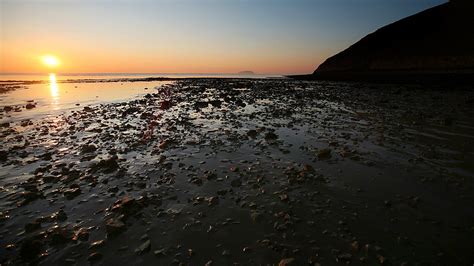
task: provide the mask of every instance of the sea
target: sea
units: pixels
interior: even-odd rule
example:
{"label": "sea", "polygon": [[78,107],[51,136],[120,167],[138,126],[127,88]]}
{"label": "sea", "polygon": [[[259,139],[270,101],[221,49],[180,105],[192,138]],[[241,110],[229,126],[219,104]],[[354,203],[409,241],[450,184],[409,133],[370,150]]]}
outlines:
{"label": "sea", "polygon": [[[180,73],[176,74],[156,73],[99,73],[77,74],[64,74],[47,73],[43,74],[0,74],[0,86],[15,86],[15,89],[0,95],[0,110],[6,107],[12,107],[17,111],[3,112],[0,116],[0,122],[12,122],[27,119],[38,119],[48,116],[53,116],[82,108],[87,105],[104,104],[115,102],[123,102],[136,99],[148,93],[153,93],[160,87],[173,82],[172,80],[160,80],[160,78],[170,79],[191,78],[231,78],[254,79],[265,79],[284,78],[280,75],[268,74],[230,74]],[[28,103],[32,103],[36,107],[29,109],[25,108]],[[140,79],[148,79],[143,81]]]}

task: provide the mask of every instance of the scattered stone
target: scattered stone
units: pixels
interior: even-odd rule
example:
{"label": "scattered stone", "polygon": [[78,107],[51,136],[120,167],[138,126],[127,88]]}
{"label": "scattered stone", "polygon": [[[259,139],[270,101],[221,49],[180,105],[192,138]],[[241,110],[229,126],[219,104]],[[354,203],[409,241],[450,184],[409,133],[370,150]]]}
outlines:
{"label": "scattered stone", "polygon": [[69,200],[71,200],[77,196],[81,194],[81,191],[79,187],[73,187],[75,188],[66,189],[64,192],[64,196]]}
{"label": "scattered stone", "polygon": [[135,249],[135,253],[139,254],[140,255],[145,253],[149,251],[150,251],[151,247],[151,243],[150,240],[148,240],[146,241],[137,248]]}
{"label": "scattered stone", "polygon": [[39,256],[42,249],[43,243],[39,240],[29,238],[31,239],[25,239],[22,243],[20,249],[20,256],[23,260],[27,261],[31,261],[35,259]]}
{"label": "scattered stone", "polygon": [[253,222],[259,222],[263,219],[263,215],[261,213],[256,211],[252,211],[250,214],[250,216]]}
{"label": "scattered stone", "polygon": [[94,252],[90,254],[88,258],[88,261],[93,262],[95,262],[101,259],[102,259],[103,255],[101,253],[97,252]]}
{"label": "scattered stone", "polygon": [[100,241],[96,241],[92,243],[91,244],[89,248],[92,249],[94,249],[99,248],[103,246],[105,242],[105,240],[98,240]]}
{"label": "scattered stone", "polygon": [[207,201],[209,206],[217,205],[219,202],[219,198],[217,197],[210,197],[206,198]]}
{"label": "scattered stone", "polygon": [[0,162],[2,161],[6,161],[8,158],[8,152],[4,150],[0,150]]}
{"label": "scattered stone", "polygon": [[115,171],[118,170],[119,166],[117,161],[117,157],[116,156],[112,156],[112,157],[105,159],[101,160],[97,163],[92,166],[91,169],[93,172],[97,171],[101,171],[105,173],[110,173]]}
{"label": "scattered stone", "polygon": [[231,252],[230,251],[226,249],[227,250],[225,250],[222,252],[222,256],[228,257],[231,256]]}
{"label": "scattered stone", "polygon": [[72,233],[69,228],[65,227],[61,227],[56,225],[51,228],[47,231],[49,241],[50,240],[50,245],[61,245],[66,243],[72,240]]}
{"label": "scattered stone", "polygon": [[166,254],[166,249],[163,248],[161,249],[156,250],[153,252],[155,256],[159,257],[161,256],[165,256]]}
{"label": "scattered stone", "polygon": [[282,202],[287,202],[289,200],[289,196],[286,194],[280,194],[279,197]]}
{"label": "scattered stone", "polygon": [[51,220],[56,221],[65,221],[67,220],[67,216],[63,209],[58,210],[60,211],[54,213],[50,216]]}
{"label": "scattered stone", "polygon": [[294,264],[295,260],[294,258],[287,258],[280,260],[280,261],[278,265],[279,266],[296,265]]}
{"label": "scattered stone", "polygon": [[256,138],[256,137],[258,134],[259,133],[255,130],[250,130],[247,132],[247,136],[251,138]]}
{"label": "scattered stone", "polygon": [[75,241],[87,241],[89,238],[89,233],[85,228],[81,228],[75,232],[73,237],[72,240]]}
{"label": "scattered stone", "polygon": [[346,263],[351,261],[352,257],[352,255],[348,253],[344,253],[339,255],[338,255],[336,259],[336,261],[341,262],[346,262]]}
{"label": "scattered stone", "polygon": [[266,133],[264,137],[266,141],[274,140],[278,139],[278,137],[275,133],[271,132],[267,132],[269,133]]}
{"label": "scattered stone", "polygon": [[93,144],[86,144],[81,147],[81,152],[84,153],[91,153],[96,151],[97,149],[97,147]]}
{"label": "scattered stone", "polygon": [[125,231],[126,227],[124,223],[118,219],[112,218],[106,221],[106,229],[107,233],[109,236],[113,236],[117,235],[122,232]]}
{"label": "scattered stone", "polygon": [[39,221],[35,221],[33,222],[27,223],[25,226],[25,231],[28,233],[35,231],[41,228],[41,223]]}
{"label": "scattered stone", "polygon": [[327,159],[331,157],[331,149],[322,149],[318,152],[317,157],[320,159]]}

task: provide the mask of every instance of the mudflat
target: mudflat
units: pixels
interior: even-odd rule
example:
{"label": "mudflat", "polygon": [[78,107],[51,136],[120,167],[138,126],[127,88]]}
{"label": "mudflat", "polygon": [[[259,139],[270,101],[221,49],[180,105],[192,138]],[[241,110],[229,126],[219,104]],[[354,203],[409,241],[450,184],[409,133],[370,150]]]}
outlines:
{"label": "mudflat", "polygon": [[[131,265],[136,264],[175,265],[257,265],[271,262],[275,265],[331,265],[336,264],[369,265],[379,264],[398,265],[471,265],[474,261],[474,92],[468,88],[429,88],[422,86],[260,79],[184,79],[165,84],[135,100],[83,106],[68,113],[36,119],[25,119],[2,123],[0,127],[0,261],[2,265],[25,264],[59,265],[78,264]],[[3,108],[2,118],[13,110]]]}

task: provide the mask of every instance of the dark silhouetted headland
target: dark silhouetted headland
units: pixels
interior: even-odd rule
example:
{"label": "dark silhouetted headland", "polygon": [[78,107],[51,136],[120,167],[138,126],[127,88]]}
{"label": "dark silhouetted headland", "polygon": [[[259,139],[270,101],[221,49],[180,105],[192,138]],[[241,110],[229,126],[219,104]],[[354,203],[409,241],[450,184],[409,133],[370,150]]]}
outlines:
{"label": "dark silhouetted headland", "polygon": [[403,19],[381,28],[365,37],[345,50],[329,58],[317,68],[313,74],[299,77],[312,79],[335,80],[378,81],[474,81],[474,30],[472,26],[474,10],[474,1],[459,0],[440,5]]}

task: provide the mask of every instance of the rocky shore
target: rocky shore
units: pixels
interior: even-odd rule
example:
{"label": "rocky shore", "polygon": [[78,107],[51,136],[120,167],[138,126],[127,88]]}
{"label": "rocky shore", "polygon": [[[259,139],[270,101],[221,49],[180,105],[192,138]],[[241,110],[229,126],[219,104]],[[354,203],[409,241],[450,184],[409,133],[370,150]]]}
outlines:
{"label": "rocky shore", "polygon": [[[0,128],[0,265],[82,265],[86,264],[169,265],[345,265],[469,265],[473,262],[474,236],[474,119],[474,92],[462,88],[458,90],[430,89],[414,86],[384,86],[292,80],[184,79],[165,85],[137,100],[127,102],[86,106],[68,114],[36,120],[24,120],[3,124]],[[4,116],[10,110],[0,110]]]}

